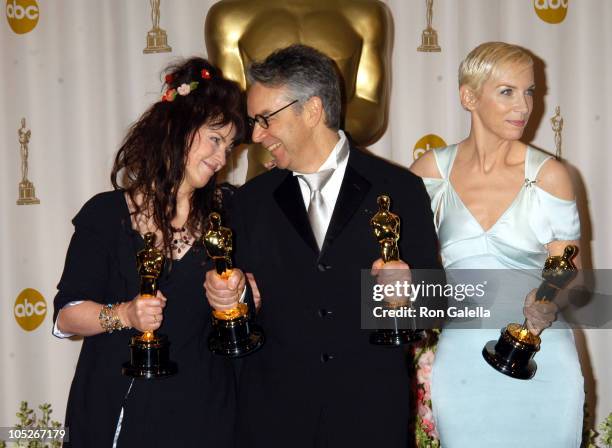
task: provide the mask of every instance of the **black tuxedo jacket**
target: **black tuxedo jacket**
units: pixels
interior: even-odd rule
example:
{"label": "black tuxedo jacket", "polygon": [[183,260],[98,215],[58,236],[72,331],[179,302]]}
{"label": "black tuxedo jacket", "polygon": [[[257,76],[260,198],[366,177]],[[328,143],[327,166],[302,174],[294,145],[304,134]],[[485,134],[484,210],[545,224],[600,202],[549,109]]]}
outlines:
{"label": "black tuxedo jacket", "polygon": [[380,247],[373,235],[369,221],[378,208],[377,195],[384,194],[391,196],[391,210],[401,217],[400,257],[413,268],[440,268],[437,252],[438,248],[429,198],[421,179],[408,171],[352,147],[342,185],[322,249],[318,250],[309,222],[297,179],[290,171],[275,169],[248,182],[236,193],[232,223],[234,229],[237,267],[254,274],[262,297],[262,307],[257,317],[268,338],[262,349],[244,360],[239,389],[238,447],[337,447],[352,446],[407,447],[410,439],[409,425],[412,418],[410,398],[410,358],[403,349],[369,345],[369,331],[360,329],[361,270],[370,270],[373,261],[380,257]]}

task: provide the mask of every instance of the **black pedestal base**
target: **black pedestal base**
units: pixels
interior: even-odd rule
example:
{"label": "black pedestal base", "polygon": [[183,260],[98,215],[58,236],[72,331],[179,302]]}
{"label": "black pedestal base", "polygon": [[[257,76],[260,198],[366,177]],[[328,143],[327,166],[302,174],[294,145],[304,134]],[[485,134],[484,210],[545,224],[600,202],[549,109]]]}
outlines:
{"label": "black pedestal base", "polygon": [[523,342],[511,336],[504,328],[498,341],[489,341],[483,349],[482,354],[484,358],[493,368],[502,373],[513,378],[525,380],[531,379],[535,375],[537,368],[536,362],[532,359],[535,354],[539,350],[539,346],[534,346]]}
{"label": "black pedestal base", "polygon": [[177,364],[169,360],[169,345],[167,337],[164,335],[156,334],[154,340],[150,341],[142,341],[139,336],[132,337],[130,342],[131,360],[123,364],[122,374],[130,377],[144,379],[153,379],[169,377],[177,373],[178,369]]}
{"label": "black pedestal base", "polygon": [[399,330],[382,329],[374,331],[370,334],[370,344],[389,347],[396,347],[407,344],[419,342],[424,338],[423,332],[418,330],[398,329]]}
{"label": "black pedestal base", "polygon": [[238,318],[230,320],[224,320],[213,318],[213,329],[208,341],[209,348],[214,354],[231,358],[236,358],[245,356],[257,350],[262,347],[265,341],[264,333],[262,329],[248,320],[248,316],[242,316]]}

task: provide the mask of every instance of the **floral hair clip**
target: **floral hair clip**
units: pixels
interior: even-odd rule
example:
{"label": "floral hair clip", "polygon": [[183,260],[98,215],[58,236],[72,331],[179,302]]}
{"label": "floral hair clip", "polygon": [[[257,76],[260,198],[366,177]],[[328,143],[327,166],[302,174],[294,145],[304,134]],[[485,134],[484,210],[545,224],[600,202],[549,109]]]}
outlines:
{"label": "floral hair clip", "polygon": [[172,88],[167,90],[162,97],[162,101],[172,102],[176,98],[177,94],[181,96],[185,96],[198,87],[199,83],[200,82],[194,81],[188,84],[184,83],[177,88]]}
{"label": "floral hair clip", "polygon": [[[166,90],[162,97],[162,101],[167,102],[173,102],[177,95],[183,96],[187,95],[198,87],[199,83],[198,81],[193,81],[188,84],[184,83],[176,88],[171,88]],[[205,80],[210,80],[212,77],[210,72],[206,69],[201,69],[201,78]],[[166,84],[171,84],[175,77],[171,74],[167,74],[165,77]]]}

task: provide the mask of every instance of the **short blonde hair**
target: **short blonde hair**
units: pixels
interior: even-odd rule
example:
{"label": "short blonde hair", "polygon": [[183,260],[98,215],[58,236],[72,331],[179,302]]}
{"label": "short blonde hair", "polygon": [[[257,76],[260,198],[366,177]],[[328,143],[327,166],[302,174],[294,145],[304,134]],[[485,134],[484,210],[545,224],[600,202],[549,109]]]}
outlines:
{"label": "short blonde hair", "polygon": [[486,42],[473,49],[460,64],[458,75],[459,87],[466,85],[472,89],[478,94],[482,86],[488,79],[499,74],[499,71],[510,63],[529,66],[533,65],[533,58],[527,50],[519,46],[502,42]]}

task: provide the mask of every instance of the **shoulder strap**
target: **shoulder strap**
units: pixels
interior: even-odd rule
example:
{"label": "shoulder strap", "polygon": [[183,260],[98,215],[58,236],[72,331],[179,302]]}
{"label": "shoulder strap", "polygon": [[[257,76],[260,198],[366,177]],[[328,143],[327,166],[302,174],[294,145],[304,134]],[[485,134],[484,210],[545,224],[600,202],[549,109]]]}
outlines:
{"label": "shoulder strap", "polygon": [[434,157],[436,161],[438,169],[442,178],[447,180],[454,161],[457,149],[457,144],[442,148],[438,148],[434,149]]}
{"label": "shoulder strap", "polygon": [[544,152],[530,146],[527,146],[527,151],[525,159],[525,178],[531,181],[535,181],[536,177],[544,163],[549,159],[553,157],[552,156]]}

